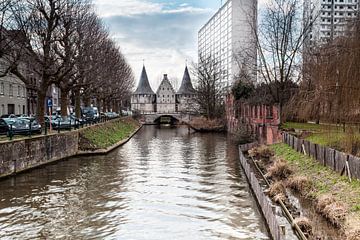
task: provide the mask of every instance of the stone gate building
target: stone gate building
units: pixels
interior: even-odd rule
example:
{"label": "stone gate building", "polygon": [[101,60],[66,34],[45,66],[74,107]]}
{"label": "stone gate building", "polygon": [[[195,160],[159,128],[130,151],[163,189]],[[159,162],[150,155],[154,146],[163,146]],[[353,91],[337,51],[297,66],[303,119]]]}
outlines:
{"label": "stone gate building", "polygon": [[185,69],[181,85],[178,91],[176,92],[168,78],[167,74],[164,74],[164,77],[157,90],[155,94],[151,88],[148,79],[146,71],[145,66],[143,68],[138,86],[136,90],[132,95],[131,100],[131,105],[132,111],[136,111],[142,114],[157,113],[177,113],[182,112],[191,113],[196,112],[196,92],[192,85],[190,77],[187,66]]}

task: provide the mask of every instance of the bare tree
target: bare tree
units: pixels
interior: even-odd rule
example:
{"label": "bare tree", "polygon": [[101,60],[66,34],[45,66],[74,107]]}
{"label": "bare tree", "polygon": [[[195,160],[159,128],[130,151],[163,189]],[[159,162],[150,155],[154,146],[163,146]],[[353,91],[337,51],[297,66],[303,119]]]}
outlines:
{"label": "bare tree", "polygon": [[260,19],[259,27],[253,26],[254,35],[259,58],[258,62],[259,64],[258,70],[260,80],[268,84],[269,88],[268,90],[273,99],[273,102],[279,105],[280,116],[282,114],[288,89],[287,86],[291,86],[290,82],[298,82],[301,78],[302,50],[303,44],[309,33],[315,17],[307,17],[302,15],[302,9],[298,0],[272,0],[267,5]]}
{"label": "bare tree", "polygon": [[221,82],[219,67],[219,63],[210,56],[206,57],[200,56],[199,63],[193,66],[193,74],[197,77],[197,81],[195,86],[196,94],[196,103],[199,109],[200,113],[204,115],[207,119],[214,119],[223,116],[224,110],[224,104],[225,88],[224,83]]}

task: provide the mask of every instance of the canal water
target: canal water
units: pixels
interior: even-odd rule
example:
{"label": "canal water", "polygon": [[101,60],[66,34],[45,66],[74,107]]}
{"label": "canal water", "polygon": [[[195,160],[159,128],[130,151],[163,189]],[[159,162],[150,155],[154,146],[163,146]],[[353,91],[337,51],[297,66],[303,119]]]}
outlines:
{"label": "canal water", "polygon": [[187,128],[167,128],[155,126],[145,126],[128,143],[105,156],[77,157],[43,167],[0,181],[0,239],[154,239],[269,239],[266,227],[258,210],[238,161],[238,150],[226,135],[188,133]]}

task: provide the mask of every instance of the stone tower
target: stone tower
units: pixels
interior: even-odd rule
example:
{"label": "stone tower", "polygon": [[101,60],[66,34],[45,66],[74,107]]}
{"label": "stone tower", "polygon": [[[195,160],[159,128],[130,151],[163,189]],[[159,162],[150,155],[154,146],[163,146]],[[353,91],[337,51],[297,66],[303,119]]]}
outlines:
{"label": "stone tower", "polygon": [[177,108],[177,112],[194,112],[196,109],[196,91],[193,87],[189,73],[187,66],[186,66],[183,77],[181,85],[176,95]]}
{"label": "stone tower", "polygon": [[148,78],[145,67],[144,65],[143,67],[139,83],[137,88],[135,92],[132,94],[131,99],[131,108],[133,111],[137,111],[141,113],[150,113],[155,112],[156,96],[151,87],[149,83]]}

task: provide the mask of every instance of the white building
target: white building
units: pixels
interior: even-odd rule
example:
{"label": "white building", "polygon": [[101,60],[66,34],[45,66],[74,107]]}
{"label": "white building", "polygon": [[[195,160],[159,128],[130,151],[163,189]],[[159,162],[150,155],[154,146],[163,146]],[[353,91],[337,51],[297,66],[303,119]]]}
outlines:
{"label": "white building", "polygon": [[346,30],[346,26],[349,20],[356,18],[359,6],[359,0],[304,0],[304,15],[307,19],[310,17],[315,20],[310,33],[310,40],[312,43],[316,43],[320,44],[325,43],[337,37],[345,35]]}
{"label": "white building", "polygon": [[234,78],[239,72],[240,67],[239,63],[246,62],[247,66],[252,68],[252,73],[256,75],[255,71],[257,55],[254,30],[257,25],[257,0],[228,0],[200,30],[198,33],[198,49],[199,63],[203,59],[210,58],[214,59],[219,66],[220,77],[225,87],[230,87],[234,81]]}
{"label": "white building", "polygon": [[134,111],[138,111],[141,113],[150,113],[155,112],[156,96],[152,89],[151,89],[145,67],[144,65],[143,67],[139,83],[137,88],[136,91],[132,94],[131,99],[131,109]]}
{"label": "white building", "polygon": [[160,84],[156,93],[157,97],[156,98],[156,111],[159,113],[174,113],[175,111],[175,106],[176,102],[175,93],[176,93],[171,84],[167,76],[167,74],[164,74],[164,78]]}

